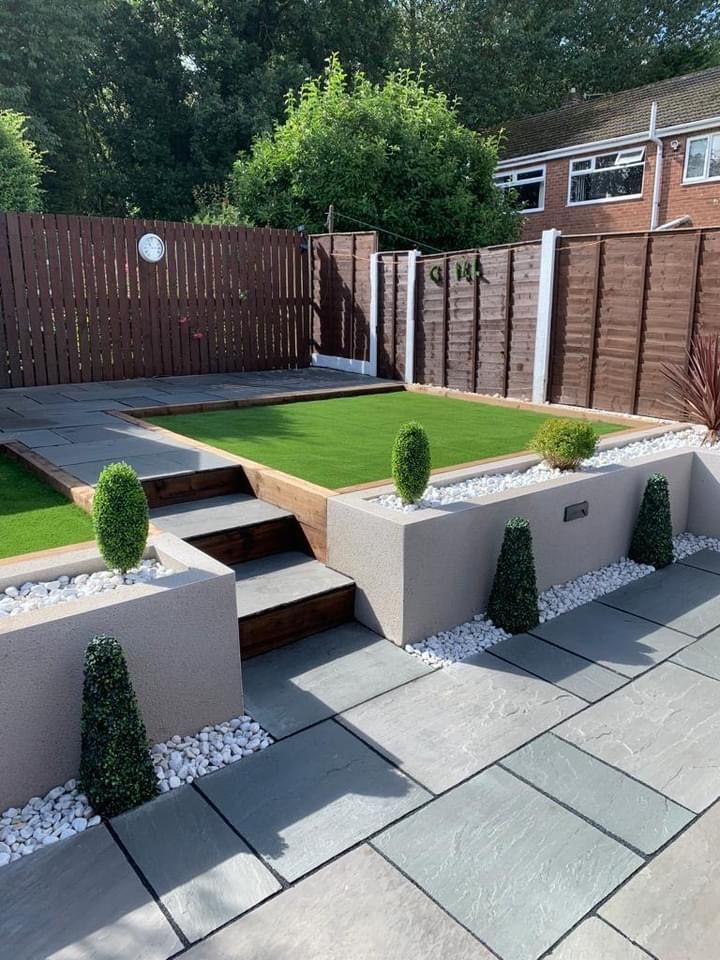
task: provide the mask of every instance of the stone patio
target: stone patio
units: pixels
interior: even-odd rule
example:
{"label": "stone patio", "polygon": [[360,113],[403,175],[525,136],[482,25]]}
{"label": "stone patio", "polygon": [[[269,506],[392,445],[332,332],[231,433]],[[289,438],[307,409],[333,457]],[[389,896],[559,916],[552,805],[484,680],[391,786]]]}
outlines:
{"label": "stone patio", "polygon": [[266,750],[72,840],[64,841],[0,870],[0,960],[111,960],[129,957],[158,960],[428,960],[696,960],[717,956],[720,849],[720,574],[711,567],[716,558],[700,556],[662,571],[461,664],[435,671],[369,632],[351,626],[312,637],[248,663],[245,679],[251,712],[281,740]]}

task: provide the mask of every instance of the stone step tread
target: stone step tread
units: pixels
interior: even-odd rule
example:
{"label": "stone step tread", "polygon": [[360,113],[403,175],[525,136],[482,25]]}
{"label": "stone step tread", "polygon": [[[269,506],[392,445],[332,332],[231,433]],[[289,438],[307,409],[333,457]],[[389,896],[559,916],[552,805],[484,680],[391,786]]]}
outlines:
{"label": "stone step tread", "polygon": [[247,494],[236,493],[154,508],[150,512],[151,521],[158,527],[183,539],[187,539],[274,520],[289,518],[293,516],[290,512]]}
{"label": "stone step tread", "polygon": [[353,585],[352,580],[300,552],[284,552],[248,562],[233,565],[237,582],[236,589],[239,618],[247,617]]}

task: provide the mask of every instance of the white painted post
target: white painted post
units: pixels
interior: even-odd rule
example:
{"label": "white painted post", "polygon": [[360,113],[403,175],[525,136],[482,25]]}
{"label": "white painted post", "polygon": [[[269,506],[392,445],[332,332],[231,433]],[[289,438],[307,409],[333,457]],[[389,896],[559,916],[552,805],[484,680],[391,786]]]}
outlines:
{"label": "white painted post", "polygon": [[415,318],[416,284],[418,251],[416,249],[408,251],[407,262],[407,291],[406,324],[405,365],[405,371],[404,382],[412,384],[414,379],[415,333]]}
{"label": "white painted post", "polygon": [[380,289],[379,276],[380,264],[378,252],[371,254],[370,263],[370,305],[369,328],[369,356],[367,373],[371,376],[377,376],[377,361],[378,349],[377,338],[379,307],[379,293]]}
{"label": "white painted post", "polygon": [[532,399],[534,403],[544,403],[547,398],[551,336],[556,247],[560,231],[556,229],[549,229],[542,232],[539,286],[535,342]]}

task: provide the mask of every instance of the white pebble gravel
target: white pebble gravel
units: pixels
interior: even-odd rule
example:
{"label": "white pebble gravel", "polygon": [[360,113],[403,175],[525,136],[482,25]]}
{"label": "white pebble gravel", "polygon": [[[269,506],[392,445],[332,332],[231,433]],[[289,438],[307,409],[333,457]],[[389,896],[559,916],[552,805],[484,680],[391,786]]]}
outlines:
{"label": "white pebble gravel", "polygon": [[[175,737],[151,747],[151,754],[159,784],[159,792],[166,792],[266,748],[273,742],[267,732],[249,716],[244,715],[221,724],[205,727],[194,737]],[[40,848],[77,835],[101,822],[101,817],[95,814],[86,797],[74,779],[52,789],[43,797],[33,797],[21,808],[9,808],[0,814],[0,868],[34,852]]]}
{"label": "white pebble gravel", "polygon": [[[655,568],[623,558],[617,562],[587,573],[571,581],[550,587],[539,596],[540,622],[545,622],[653,572]],[[448,665],[485,650],[510,636],[482,614],[449,630],[440,632],[418,643],[407,645],[405,649],[430,666]],[[720,550],[720,540],[685,532],[673,539],[675,560],[681,559],[703,549]]]}
{"label": "white pebble gravel", "polygon": [[[443,485],[429,484],[418,504],[404,504],[396,494],[386,494],[373,498],[371,502],[396,511],[411,512],[423,507],[436,507],[497,493],[509,489],[529,486],[563,476],[563,471],[551,468],[544,461],[527,469],[494,474],[484,474]],[[610,465],[618,465],[645,455],[663,452],[684,447],[699,447],[703,444],[704,430],[697,428],[690,428],[677,432],[668,432],[658,436],[602,450],[581,463],[579,471],[589,473]],[[706,445],[705,449],[719,449],[719,445],[710,446]]]}
{"label": "white pebble gravel", "polygon": [[121,587],[141,583],[145,583],[168,576],[175,572],[154,560],[143,560],[139,566],[130,570],[124,575],[116,571],[101,570],[90,574],[84,573],[72,577],[62,576],[52,581],[35,582],[29,581],[17,586],[8,586],[0,595],[0,617],[10,617],[56,605],[115,590]]}

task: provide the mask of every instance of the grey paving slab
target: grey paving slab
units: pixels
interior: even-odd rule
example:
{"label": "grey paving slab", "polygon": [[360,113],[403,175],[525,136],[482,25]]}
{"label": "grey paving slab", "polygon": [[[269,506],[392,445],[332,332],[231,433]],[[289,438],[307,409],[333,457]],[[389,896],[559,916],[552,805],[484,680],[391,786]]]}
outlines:
{"label": "grey paving slab", "polygon": [[44,429],[49,425],[49,419],[42,415],[32,416],[23,416],[10,410],[4,410],[0,412],[0,430],[7,432],[23,430]]}
{"label": "grey paving slab", "polygon": [[118,436],[115,440],[95,443],[66,443],[62,446],[54,446],[46,448],[38,448],[39,453],[59,466],[70,466],[77,463],[84,463],[99,460],[117,460],[136,455],[169,455],[175,448],[167,444],[156,444],[151,441],[136,437],[128,437]]}
{"label": "grey paving slab", "polygon": [[130,437],[148,437],[147,429],[108,415],[106,424],[100,424],[94,426],[59,428],[54,432],[65,438],[64,442],[77,443],[86,443],[105,442]]}
{"label": "grey paving slab", "polygon": [[492,763],[584,707],[586,703],[567,692],[529,674],[517,667],[486,654],[480,655],[416,680],[347,711],[340,716],[342,722],[433,792],[442,792]]}
{"label": "grey paving slab", "polygon": [[720,551],[709,549],[705,549],[684,558],[680,563],[684,565],[715,573],[720,575]]}
{"label": "grey paving slab", "polygon": [[600,914],[658,960],[709,960],[718,956],[718,944],[720,940],[720,856],[720,807],[716,805],[703,816],[632,879],[601,908]]}
{"label": "grey paving slab", "polygon": [[0,870],[0,960],[111,960],[141,957],[145,960],[164,960],[177,952],[182,946],[172,928],[105,827],[99,826],[76,838],[53,845]]}
{"label": "grey paving slab", "polygon": [[[684,634],[598,602],[590,602],[534,628],[532,634],[628,677],[637,676],[691,642],[691,638]],[[646,582],[651,576],[637,582]]]}
{"label": "grey paving slab", "polygon": [[[67,416],[74,417],[79,414],[85,413],[102,412],[112,408],[114,404],[107,399],[97,399],[65,400],[63,402],[49,403],[42,404],[41,408],[43,417],[46,414],[56,417],[62,417]],[[22,401],[18,400],[10,403],[10,407],[18,412],[29,412],[31,416],[37,415],[38,406],[33,400]]]}
{"label": "grey paving slab", "polygon": [[286,552],[239,564],[233,566],[237,581],[236,591],[239,617],[278,607],[306,597],[316,595],[346,586],[353,581],[300,552]]}
{"label": "grey paving slab", "polygon": [[627,682],[626,678],[595,663],[527,634],[518,634],[493,646],[490,651],[492,655],[497,656],[549,681],[590,702],[594,702]]}
{"label": "grey paving slab", "polygon": [[120,458],[115,457],[87,463],[77,463],[68,468],[68,472],[86,484],[95,484],[102,470],[107,464],[121,459],[130,464],[137,472],[141,479],[148,479],[153,477],[175,475],[191,472],[190,468],[182,466],[169,457],[162,457],[151,455],[128,456]]}
{"label": "grey paving slab", "polygon": [[720,765],[718,761],[718,743],[720,739],[720,683],[673,663],[665,663],[559,726],[556,731],[557,735],[580,746],[586,751],[631,775],[692,810],[699,812],[720,796]]}
{"label": "grey paving slab", "polygon": [[159,527],[172,533],[181,538],[187,538],[259,523],[291,517],[292,513],[249,495],[241,494],[232,494],[152,509],[150,515],[153,522]]}
{"label": "grey paving slab", "polygon": [[198,788],[207,796],[261,857],[286,879],[295,880],[430,799],[428,794],[336,723],[330,720],[276,743],[268,749],[196,782]]}
{"label": "grey paving slab", "polygon": [[720,625],[720,576],[682,564],[674,564],[604,596],[601,602],[697,637]]}
{"label": "grey paving slab", "polygon": [[503,760],[501,764],[565,805],[576,811],[625,843],[647,855],[654,853],[694,818],[694,814],[655,791],[551,734],[546,734]]}
{"label": "grey paving slab", "polygon": [[363,846],[342,857],[268,903],[230,925],[187,953],[187,960],[493,960],[492,956],[482,945],[373,850]]}
{"label": "grey paving slab", "polygon": [[178,445],[174,448],[166,447],[168,454],[179,467],[193,471],[207,470],[230,465],[236,466],[235,462],[222,455]]}
{"label": "grey paving slab", "polygon": [[409,655],[395,645],[357,623],[350,623],[315,635],[246,661],[242,669],[246,710],[275,737],[286,736],[431,671],[417,658]]}
{"label": "grey paving slab", "polygon": [[35,449],[39,447],[64,445],[68,441],[58,433],[43,429],[37,430],[23,430],[4,433],[0,434],[0,441],[15,440],[21,442],[30,448]]}
{"label": "grey paving slab", "polygon": [[632,851],[498,767],[492,767],[381,834],[372,843],[452,915],[505,960],[535,960],[644,862]]}
{"label": "grey paving slab", "polygon": [[635,945],[598,917],[592,917],[582,923],[549,954],[547,960],[652,960],[646,952]]}
{"label": "grey paving slab", "polygon": [[720,680],[720,630],[714,630],[694,643],[686,647],[673,657],[672,661],[710,677],[716,680]]}
{"label": "grey paving slab", "polygon": [[194,942],[252,907],[280,889],[280,884],[247,846],[195,789],[177,789],[114,820],[113,826],[123,844],[173,919],[189,941]]}

